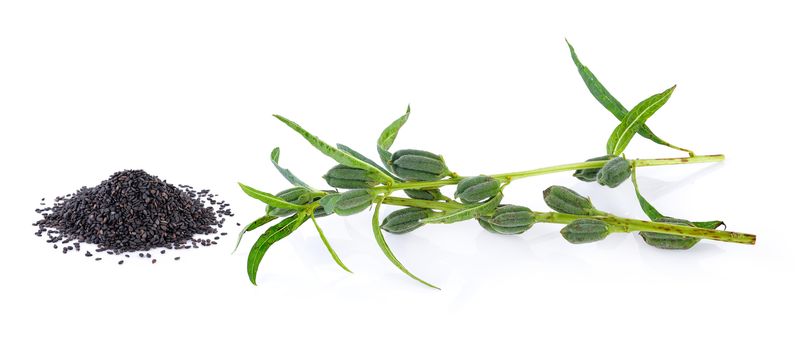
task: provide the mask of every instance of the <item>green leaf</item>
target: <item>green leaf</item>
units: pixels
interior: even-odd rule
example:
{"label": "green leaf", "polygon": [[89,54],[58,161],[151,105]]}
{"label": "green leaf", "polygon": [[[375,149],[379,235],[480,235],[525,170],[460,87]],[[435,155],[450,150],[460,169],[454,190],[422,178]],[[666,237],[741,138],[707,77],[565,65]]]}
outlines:
{"label": "green leaf", "polygon": [[332,214],[334,210],[334,207],[336,203],[340,198],[341,194],[339,193],[333,193],[335,194],[330,194],[326,195],[319,200],[319,204],[322,206],[325,211],[326,214]]}
{"label": "green leaf", "polygon": [[503,197],[501,192],[487,201],[471,205],[468,205],[461,209],[445,212],[444,213],[420,220],[423,223],[438,224],[436,223],[448,224],[473,219],[490,213],[499,205]]}
{"label": "green leaf", "polygon": [[637,181],[636,172],[636,168],[634,165],[632,168],[632,176],[631,176],[635,191],[637,197],[640,205],[645,214],[653,221],[661,219],[665,215],[663,215],[650,204],[640,193]]}
{"label": "green leaf", "polygon": [[[589,91],[595,98],[601,104],[616,117],[619,121],[623,121],[628,112],[628,110],[613,96],[609,92],[599,81],[596,77],[578,58],[572,45],[566,40],[572,59],[578,70],[578,71]],[[638,134],[658,144],[686,152],[693,157],[693,151],[675,146],[655,135],[647,125],[642,125],[638,131]]]}
{"label": "green leaf", "polygon": [[345,152],[331,146],[308,132],[297,124],[290,120],[279,115],[272,115],[281,121],[305,138],[310,144],[329,157],[335,160],[339,163],[343,165],[366,170],[387,184],[393,183],[393,179],[378,169],[364,162]]}
{"label": "green leaf", "polygon": [[414,275],[406,268],[399,261],[390,249],[380,228],[379,217],[379,211],[383,198],[382,196],[376,200],[375,210],[372,219],[372,226],[375,238],[379,246],[388,259],[398,268],[407,275],[419,282],[430,287],[440,290],[440,288],[425,281]]}
{"label": "green leaf", "polygon": [[300,210],[304,208],[303,206],[287,202],[278,197],[273,195],[253,188],[243,184],[239,182],[239,185],[245,193],[251,197],[259,200],[267,204],[272,207]]}
{"label": "green leaf", "polygon": [[629,111],[613,96],[609,92],[599,81],[593,73],[584,65],[580,61],[572,45],[566,40],[567,44],[569,48],[572,60],[577,67],[579,73],[590,92],[595,98],[599,102],[621,122]]}
{"label": "green leaf", "polygon": [[292,184],[299,187],[304,187],[309,189],[313,189],[304,182],[298,178],[289,170],[284,168],[279,165],[280,148],[277,147],[272,150],[271,155],[271,161],[275,168],[280,172],[282,176]]}
{"label": "green leaf", "polygon": [[410,105],[407,106],[406,113],[394,121],[387,127],[386,127],[377,140],[377,150],[382,162],[388,167],[388,164],[391,158],[391,152],[388,151],[392,145],[400,129],[406,122],[410,113]]}
{"label": "green leaf", "polygon": [[[653,221],[659,220],[665,216],[654,208],[640,193],[637,181],[636,171],[635,167],[632,167],[632,180],[637,197],[640,205],[642,209],[649,218]],[[691,222],[694,226],[707,229],[715,229],[723,225],[724,225],[726,229],[726,224],[722,221],[716,220],[711,221],[697,222]]]}
{"label": "green leaf", "polygon": [[278,218],[274,216],[270,216],[266,215],[268,216],[263,216],[250,223],[243,228],[238,235],[236,243],[234,249],[232,253],[236,251],[239,246],[244,234],[247,232],[254,230],[273,220]]}
{"label": "green leaf", "polygon": [[661,93],[653,95],[636,105],[625,117],[612,133],[607,144],[607,154],[620,155],[628,145],[632,138],[651,116],[661,107],[666,103],[677,85],[675,85]]}
{"label": "green leaf", "polygon": [[249,278],[252,284],[256,285],[256,277],[259,266],[266,252],[273,244],[289,235],[302,225],[308,218],[301,212],[292,216],[286,218],[269,228],[265,233],[260,236],[251,249],[247,262],[247,270]]}
{"label": "green leaf", "polygon": [[364,162],[373,166],[378,169],[386,175],[392,177],[396,181],[402,181],[400,178],[392,174],[381,166],[367,157],[351,148],[345,145],[341,144],[337,144],[337,148],[343,151],[348,153],[354,157]]}
{"label": "green leaf", "polygon": [[312,214],[311,217],[312,221],[320,236],[320,238],[334,260],[341,268],[348,272],[352,273],[352,271],[347,268],[329,243],[324,234],[321,228],[318,224],[314,216]]}

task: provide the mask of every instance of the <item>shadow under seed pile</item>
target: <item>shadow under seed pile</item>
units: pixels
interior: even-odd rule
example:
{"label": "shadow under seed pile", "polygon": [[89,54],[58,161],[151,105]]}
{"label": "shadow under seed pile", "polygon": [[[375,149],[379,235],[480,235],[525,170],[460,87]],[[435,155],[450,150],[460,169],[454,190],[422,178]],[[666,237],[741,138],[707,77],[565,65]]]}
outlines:
{"label": "shadow under seed pile", "polygon": [[[39,226],[36,236],[48,235],[48,243],[54,243],[53,248],[58,249],[60,243],[65,254],[73,250],[80,251],[80,243],[97,244],[96,252],[107,251],[108,255],[136,251],[145,251],[157,248],[184,249],[215,245],[220,235],[217,228],[222,228],[226,216],[233,216],[227,203],[214,199],[215,195],[206,190],[196,191],[190,186],[182,185],[174,186],[141,170],[126,170],[113,174],[110,178],[91,188],[84,187],[72,194],[56,198],[53,206],[35,210],[44,217],[33,225]],[[194,236],[216,236],[211,238],[198,238]],[[86,251],[85,256],[92,257],[91,252]],[[145,258],[152,258],[149,252]]]}

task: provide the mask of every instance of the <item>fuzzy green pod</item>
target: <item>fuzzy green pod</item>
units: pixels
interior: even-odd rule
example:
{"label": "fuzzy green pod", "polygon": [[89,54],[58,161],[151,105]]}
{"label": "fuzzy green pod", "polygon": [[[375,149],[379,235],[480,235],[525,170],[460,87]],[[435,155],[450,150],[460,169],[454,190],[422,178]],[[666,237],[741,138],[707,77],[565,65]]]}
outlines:
{"label": "fuzzy green pod", "polygon": [[402,179],[414,181],[433,181],[438,180],[450,174],[450,173],[441,156],[426,151],[407,149],[394,152],[389,163],[391,170]]}
{"label": "fuzzy green pod", "polygon": [[500,233],[489,221],[487,217],[478,217],[476,219],[480,225],[481,226],[486,230],[492,233]]}
{"label": "fuzzy green pod", "polygon": [[346,216],[358,213],[364,210],[370,206],[374,198],[371,192],[365,189],[355,189],[349,191],[343,192],[335,203],[333,209],[335,213],[341,216]]}
{"label": "fuzzy green pod", "polygon": [[[597,174],[601,168],[592,168],[590,169],[579,169],[574,172],[573,176],[582,181],[587,182],[593,182],[597,180]],[[610,160],[615,156],[609,155],[602,156],[593,158],[586,160],[586,162],[595,161],[606,160]]]}
{"label": "fuzzy green pod", "polygon": [[589,198],[585,197],[570,189],[562,186],[552,186],[543,191],[544,200],[548,206],[557,212],[578,215],[593,215],[599,213],[593,206]]}
{"label": "fuzzy green pod", "polygon": [[599,241],[607,237],[610,232],[610,229],[608,225],[602,221],[594,219],[578,219],[568,224],[560,231],[562,236],[569,242],[573,244],[579,244]]}
{"label": "fuzzy green pod", "polygon": [[[660,233],[643,231],[639,233],[647,244],[658,248],[665,249],[683,250],[691,248],[700,241],[700,238],[685,236],[671,235]],[[669,217],[663,217],[654,221],[683,226],[695,227],[690,221]]]}
{"label": "fuzzy green pod", "polygon": [[369,188],[376,185],[380,182],[369,174],[366,170],[347,166],[339,164],[330,169],[323,177],[325,180],[331,187],[345,189],[350,189]]}
{"label": "fuzzy green pod", "polygon": [[[289,203],[300,205],[308,204],[312,199],[312,191],[303,187],[293,187],[277,193],[276,196]],[[296,212],[296,210],[292,209],[280,208],[267,206],[266,214],[273,216],[285,217]]]}
{"label": "fuzzy green pod", "polygon": [[499,192],[501,184],[496,178],[483,175],[465,178],[460,181],[454,194],[455,198],[459,198],[464,204],[471,204],[478,203],[494,196]]}
{"label": "fuzzy green pod", "polygon": [[616,187],[630,177],[632,172],[632,168],[630,162],[622,157],[617,157],[608,161],[597,173],[597,181],[600,185],[612,188]]}
{"label": "fuzzy green pod", "polygon": [[531,228],[535,222],[532,211],[526,207],[515,205],[504,205],[497,208],[491,217],[486,219],[486,224],[492,229],[486,229],[492,232],[503,234],[520,234]]}
{"label": "fuzzy green pod", "polygon": [[425,190],[419,189],[407,189],[403,191],[408,197],[414,199],[427,200],[432,201],[441,199],[442,195],[438,189]]}
{"label": "fuzzy green pod", "polygon": [[423,208],[408,207],[393,212],[385,217],[380,227],[387,232],[398,234],[406,233],[416,229],[424,225],[425,224],[419,221],[428,217],[434,212],[432,210]]}

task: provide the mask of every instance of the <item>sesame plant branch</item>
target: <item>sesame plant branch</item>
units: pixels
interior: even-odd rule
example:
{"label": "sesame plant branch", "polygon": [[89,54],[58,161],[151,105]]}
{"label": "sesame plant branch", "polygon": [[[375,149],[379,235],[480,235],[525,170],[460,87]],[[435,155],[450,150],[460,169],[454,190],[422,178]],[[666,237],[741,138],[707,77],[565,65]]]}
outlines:
{"label": "sesame plant branch", "polygon": [[[523,178],[548,174],[585,169],[591,169],[600,168],[608,162],[603,160],[601,161],[591,161],[565,164],[522,171],[487,175],[501,181],[508,182]],[[690,157],[668,158],[642,159],[629,160],[635,167],[657,166],[700,163],[719,162],[724,160],[724,155],[718,154],[716,155],[702,155]],[[428,189],[439,188],[444,186],[457,184],[463,177],[456,177],[433,181],[413,181],[398,183],[388,186],[378,186],[373,189],[376,191],[382,191],[388,193],[395,190],[412,189]]]}
{"label": "sesame plant branch", "polygon": [[[686,236],[735,243],[748,244],[753,245],[756,241],[756,236],[751,234],[684,226],[619,217],[611,215],[603,216],[591,216],[590,218],[602,221],[612,226],[614,232],[625,232],[648,231],[672,235]],[[576,220],[585,218],[585,216],[562,213],[550,212],[534,212],[533,213],[536,222],[541,222],[563,224],[568,224]]]}
{"label": "sesame plant branch", "polygon": [[[610,135],[602,152],[592,151],[595,156],[585,161],[506,173],[461,176],[451,170],[441,154],[421,149],[392,149],[395,140],[410,114],[410,107],[383,130],[376,142],[379,163],[350,147],[340,144],[333,147],[291,120],[278,115],[274,116],[299,134],[315,148],[338,163],[321,176],[331,189],[321,191],[309,186],[280,164],[280,148],[273,149],[269,160],[292,186],[274,194],[239,184],[245,193],[267,205],[265,215],[248,225],[239,236],[273,220],[281,219],[262,234],[253,246],[248,257],[247,269],[250,279],[254,284],[259,264],[269,247],[289,235],[310,219],[335,262],[348,271],[327,240],[316,219],[329,215],[346,216],[357,214],[373,208],[371,224],[376,243],[390,262],[408,276],[430,287],[438,288],[413,274],[402,264],[390,249],[383,233],[406,234],[423,226],[433,224],[450,224],[468,221],[475,222],[490,234],[517,235],[530,230],[535,223],[550,223],[564,225],[559,234],[570,244],[583,244],[604,240],[609,234],[637,232],[645,244],[660,249],[689,249],[702,239],[753,245],[757,237],[753,235],[717,229],[724,224],[722,220],[694,221],[664,215],[645,199],[635,179],[635,169],[639,167],[718,162],[725,160],[723,155],[696,155],[690,150],[672,145],[654,134],[645,123],[670,99],[676,85],[656,93],[627,109],[615,98],[577,58],[573,48],[569,45],[573,61],[590,92],[619,122]],[[651,221],[619,217],[596,208],[590,198],[564,186],[552,185],[542,192],[544,202],[551,212],[534,211],[522,205],[504,202],[506,186],[519,179],[561,172],[573,172],[573,177],[581,181],[615,189],[631,177],[639,206]],[[636,135],[668,147],[690,153],[688,158],[626,159],[625,150]],[[401,207],[381,217],[382,204]],[[455,186],[451,198],[441,192],[441,187]],[[504,153],[508,150],[491,150]]]}
{"label": "sesame plant branch", "polygon": [[[755,244],[756,236],[750,234],[690,227],[625,218],[608,214],[590,216],[590,218],[605,222],[613,227],[615,232],[625,232],[648,231],[674,235],[686,236],[735,243]],[[441,202],[395,197],[385,197],[382,204],[430,209],[445,211],[462,208],[463,204]],[[585,218],[587,216],[553,212],[534,212],[532,212],[536,222],[547,223],[568,224],[576,220]]]}

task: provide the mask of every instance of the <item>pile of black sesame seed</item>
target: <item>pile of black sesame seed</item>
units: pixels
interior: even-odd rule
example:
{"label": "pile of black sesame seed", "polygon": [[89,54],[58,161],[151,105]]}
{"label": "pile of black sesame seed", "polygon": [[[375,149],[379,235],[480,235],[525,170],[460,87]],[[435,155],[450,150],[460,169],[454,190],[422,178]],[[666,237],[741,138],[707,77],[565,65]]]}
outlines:
{"label": "pile of black sesame seed", "polygon": [[[225,221],[225,216],[233,216],[228,203],[219,200],[208,190],[195,191],[193,187],[185,185],[174,186],[141,170],[125,170],[113,174],[110,178],[91,188],[83,187],[73,194],[57,197],[53,206],[35,210],[44,217],[33,225],[39,228],[35,234],[41,237],[46,236],[55,249],[61,248],[64,254],[74,251],[80,252],[82,243],[95,245],[93,252],[105,252],[110,255],[123,255],[129,259],[132,252],[139,252],[137,257],[151,259],[152,264],[157,261],[149,251],[158,250],[164,255],[167,249],[189,249],[215,245],[226,232],[219,232]],[[85,257],[94,257],[91,251],[85,250]],[[41,205],[46,205],[43,197]],[[100,256],[94,260],[103,260]]]}

